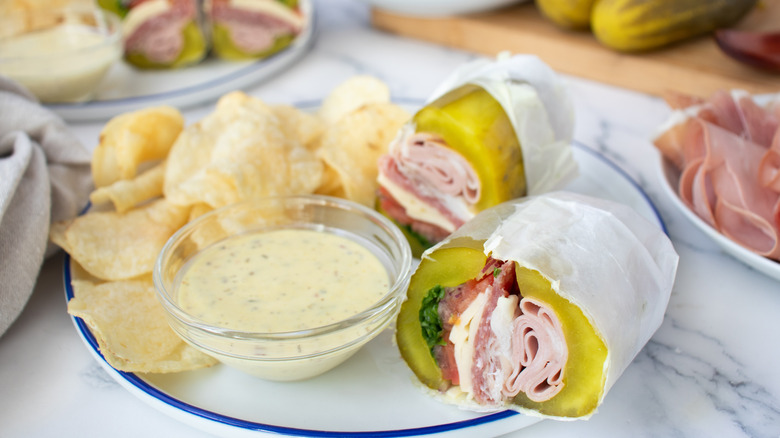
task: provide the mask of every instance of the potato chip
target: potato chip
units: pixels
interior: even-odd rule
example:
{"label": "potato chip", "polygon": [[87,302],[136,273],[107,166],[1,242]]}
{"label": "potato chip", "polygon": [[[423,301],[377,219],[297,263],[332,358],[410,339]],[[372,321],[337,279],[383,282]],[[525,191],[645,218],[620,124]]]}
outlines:
{"label": "potato chip", "polygon": [[316,193],[318,194],[342,198],[346,198],[346,194],[343,187],[339,173],[329,165],[325,164],[323,175],[320,186],[317,188]]}
{"label": "potato chip", "polygon": [[390,102],[390,92],[388,87],[385,83],[374,77],[366,75],[359,75],[351,78],[338,85],[325,99],[317,114],[328,125],[334,124],[347,115],[369,104],[376,103],[386,103]]}
{"label": "potato chip", "polygon": [[62,224],[55,226],[50,234],[53,241],[64,249],[91,274],[103,280],[121,280],[133,278],[151,272],[158,253],[172,234],[187,222],[189,209],[171,204],[162,198],[124,213],[113,212],[90,212],[71,221],[62,233]]}
{"label": "potato chip", "polygon": [[184,126],[184,120],[179,111],[172,107],[162,106],[123,114],[115,117],[108,122],[101,132],[99,144],[93,153],[92,162],[92,173],[95,186],[100,187],[106,186],[116,181],[130,179],[136,176],[140,165],[145,162],[164,159]]}
{"label": "potato chip", "polygon": [[317,139],[321,136],[325,129],[325,124],[323,120],[313,114],[305,112],[297,108],[290,105],[273,105],[272,110],[279,120],[281,130],[287,138],[297,141],[304,146],[308,148],[315,147]]}
{"label": "potato chip", "polygon": [[221,98],[215,111],[196,124],[185,129],[173,147],[168,158],[164,188],[164,196],[177,205],[188,205],[203,203],[216,208],[254,197],[312,193],[321,181],[322,165],[312,153],[297,142],[288,140],[284,135],[278,119],[266,104],[241,92],[234,92]]}
{"label": "potato chip", "polygon": [[126,211],[144,202],[161,196],[163,191],[163,185],[165,173],[165,166],[163,161],[159,164],[130,180],[122,180],[114,182],[110,185],[98,188],[90,194],[90,201],[94,204],[101,204],[111,202],[116,210],[121,213]]}
{"label": "potato chip", "polygon": [[[387,152],[389,144],[403,124],[409,120],[409,114],[399,106],[388,103],[380,103],[367,105],[343,118],[333,125],[328,127],[321,140],[317,154],[338,176],[340,186],[343,190],[346,198],[373,208],[377,188],[378,158]],[[332,193],[338,191],[338,187],[334,188],[333,181],[325,181],[330,187],[319,186],[317,193],[322,193],[326,189]]]}
{"label": "potato chip", "polygon": [[68,302],[68,312],[84,320],[97,340],[100,351],[109,364],[116,369],[128,372],[150,372],[157,373],[176,372],[206,367],[214,365],[217,361],[187,345],[169,326],[164,312],[156,296],[151,275],[146,275],[136,279],[101,283],[76,279],[72,282],[74,297]]}
{"label": "potato chip", "polygon": [[207,204],[203,203],[195,204],[191,206],[189,217],[189,221],[191,221],[215,209]]}

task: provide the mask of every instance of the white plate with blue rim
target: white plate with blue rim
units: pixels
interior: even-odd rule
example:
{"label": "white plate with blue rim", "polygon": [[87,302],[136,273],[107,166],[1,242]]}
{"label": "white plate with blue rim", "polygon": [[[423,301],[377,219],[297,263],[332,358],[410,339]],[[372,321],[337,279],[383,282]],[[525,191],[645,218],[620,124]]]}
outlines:
{"label": "white plate with blue rim", "polygon": [[214,101],[228,92],[247,88],[279,74],[305,55],[311,46],[315,33],[315,14],[311,0],[299,0],[300,9],[305,19],[304,28],[292,44],[283,50],[264,59],[247,61],[225,61],[210,55],[198,64],[176,69],[136,69],[123,61],[114,65],[97,89],[95,97],[90,101],[78,103],[46,104],[46,106],[65,120],[73,122],[107,120],[119,114],[158,105],[168,105],[180,108],[185,108]]}
{"label": "white plate with blue rim", "polygon": [[[388,329],[339,367],[315,378],[298,382],[279,382],[263,381],[222,365],[200,370],[171,374],[138,374],[118,371],[111,367],[100,354],[96,340],[81,318],[72,317],[77,331],[91,353],[113,379],[142,401],[177,420],[204,431],[220,436],[254,437],[263,436],[336,437],[494,437],[530,426],[541,420],[509,410],[489,413],[470,412],[434,400],[422,390],[409,369],[402,360],[394,343],[392,329]],[[664,224],[657,210],[640,186],[616,165],[600,154],[579,143],[574,143],[574,156],[580,167],[580,176],[567,186],[568,190],[627,204],[647,219],[665,231]],[[66,256],[64,273],[66,301],[72,298],[70,258]]]}

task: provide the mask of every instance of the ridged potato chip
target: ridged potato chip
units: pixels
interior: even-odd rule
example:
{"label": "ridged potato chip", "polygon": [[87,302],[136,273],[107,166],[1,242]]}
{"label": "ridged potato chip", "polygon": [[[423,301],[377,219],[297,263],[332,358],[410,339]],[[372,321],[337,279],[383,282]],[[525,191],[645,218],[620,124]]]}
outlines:
{"label": "ridged potato chip", "polygon": [[[316,192],[326,194],[336,194],[343,190],[344,197],[373,208],[377,188],[378,158],[387,152],[389,144],[403,124],[409,120],[410,115],[399,106],[389,103],[376,103],[367,105],[343,117],[337,122],[327,128],[321,139],[317,155],[330,170],[326,174],[329,178]],[[338,184],[334,183],[333,178],[338,179]]]}
{"label": "ridged potato chip", "polygon": [[374,77],[366,75],[354,76],[338,85],[325,99],[317,114],[327,125],[333,124],[350,114],[369,104],[390,102],[390,92],[388,86],[382,81]]}
{"label": "ridged potato chip", "polygon": [[94,204],[102,204],[111,202],[117,212],[124,212],[144,202],[161,196],[163,192],[163,187],[165,171],[165,166],[163,161],[152,168],[145,171],[134,178],[129,180],[119,180],[107,186],[97,188],[90,195],[89,200]]}
{"label": "ridged potato chip", "polygon": [[180,205],[203,203],[216,208],[250,198],[264,196],[312,193],[319,184],[322,172],[322,165],[310,151],[297,142],[286,138],[278,119],[268,105],[241,92],[233,92],[221,98],[215,111],[196,124],[185,129],[177,140],[169,154],[163,195],[173,203]]}
{"label": "ridged potato chip", "polygon": [[290,140],[299,142],[302,145],[310,149],[316,147],[316,140],[321,136],[324,131],[326,126],[324,120],[314,114],[303,111],[291,105],[273,105],[272,110],[279,120],[281,130],[286,137]]}
{"label": "ridged potato chip", "polygon": [[92,155],[92,173],[95,186],[101,188],[119,180],[127,180],[135,177],[141,164],[145,162],[164,159],[184,126],[184,120],[179,111],[172,107],[162,106],[122,114],[111,119],[101,131],[99,143]]}
{"label": "ridged potato chip", "polygon": [[120,280],[129,279],[151,272],[158,253],[173,233],[186,223],[190,209],[172,204],[163,199],[159,199],[124,213],[112,211],[96,211],[78,217],[66,224],[59,224],[51,229],[50,236],[52,240],[63,248],[88,272],[94,276],[103,280]]}
{"label": "ridged potato chip", "polygon": [[165,314],[156,297],[151,275],[146,275],[136,279],[99,283],[84,279],[73,279],[72,284],[74,296],[68,303],[68,312],[84,320],[97,341],[101,353],[111,366],[119,370],[129,372],[160,373],[177,372],[207,367],[218,363],[215,359],[196,350],[185,343],[169,326]]}

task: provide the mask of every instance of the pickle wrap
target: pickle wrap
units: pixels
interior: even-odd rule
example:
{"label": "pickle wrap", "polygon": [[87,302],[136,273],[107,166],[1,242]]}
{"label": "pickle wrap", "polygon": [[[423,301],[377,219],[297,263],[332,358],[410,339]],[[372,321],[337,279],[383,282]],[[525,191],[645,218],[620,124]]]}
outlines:
{"label": "pickle wrap", "polygon": [[102,8],[121,16],[124,45],[124,59],[133,66],[144,69],[165,69],[182,67],[200,62],[207,55],[209,47],[207,35],[204,30],[202,15],[198,0],[97,0]]}
{"label": "pickle wrap", "polygon": [[573,110],[565,85],[555,72],[535,56],[502,54],[496,60],[481,60],[466,64],[458,69],[437,88],[427,102],[401,130],[379,163],[379,178],[378,209],[395,221],[407,234],[416,256],[433,244],[441,240],[480,211],[511,199],[538,194],[561,188],[578,174],[571,148],[571,141],[574,123]]}
{"label": "pickle wrap", "polygon": [[564,81],[548,66],[536,56],[523,54],[513,55],[503,52],[494,60],[483,59],[467,63],[444,80],[434,91],[429,101],[433,102],[450,91],[466,84],[475,84],[485,89],[503,108],[510,120],[521,147],[527,183],[526,194],[532,196],[560,188],[577,176],[577,167],[571,147],[574,125],[574,114],[573,105]]}
{"label": "pickle wrap", "polygon": [[305,26],[305,21],[297,0],[205,0],[204,9],[211,31],[213,52],[222,59],[233,60],[263,59],[289,46]]}
{"label": "pickle wrap", "polygon": [[[438,398],[468,409],[486,411],[508,408],[532,415],[560,419],[584,419],[593,414],[615,382],[661,324],[674,282],[678,257],[665,233],[629,207],[609,201],[566,192],[552,193],[510,201],[482,212],[443,241],[426,251],[412,279],[397,321],[396,339],[401,355],[420,381]],[[444,363],[433,355],[433,349],[424,336],[425,304],[437,286],[458,292],[457,286],[478,277],[489,259],[512,264],[520,306],[525,300],[537,303],[550,314],[558,333],[558,343],[544,343],[540,328],[527,329],[522,333],[507,329],[524,315],[515,308],[516,320],[507,319],[494,310],[488,319],[493,337],[488,341],[468,340],[491,348],[475,346],[474,352],[481,351],[478,363],[494,361],[506,369],[519,368],[519,377],[526,370],[536,369],[533,360],[519,367],[511,352],[492,347],[500,336],[537,338],[540,351],[552,352],[544,364],[560,362],[554,394],[540,396],[522,391],[485,402],[463,388],[464,376],[460,372],[458,385],[443,376]],[[548,377],[542,389],[547,390],[551,381]],[[469,309],[455,316],[464,319]]]}

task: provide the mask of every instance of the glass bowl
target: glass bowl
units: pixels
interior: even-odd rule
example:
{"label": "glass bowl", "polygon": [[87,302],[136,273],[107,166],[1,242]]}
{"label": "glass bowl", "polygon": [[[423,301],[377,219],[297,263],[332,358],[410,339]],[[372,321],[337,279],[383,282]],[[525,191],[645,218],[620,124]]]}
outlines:
{"label": "glass bowl", "polygon": [[[343,362],[392,323],[398,312],[409,282],[412,257],[408,243],[398,228],[377,212],[350,201],[323,196],[305,196],[272,197],[246,201],[212,211],[187,224],[170,238],[159,255],[153,273],[155,287],[172,329],[183,339],[197,349],[216,358],[224,364],[261,378],[278,381],[301,380],[324,373]],[[187,311],[180,298],[182,280],[199,256],[236,237],[289,229],[330,233],[353,241],[372,253],[387,273],[387,291],[375,302],[351,316],[322,325],[289,331],[248,331],[231,327],[230,323],[208,323],[210,319]],[[245,268],[230,263],[225,269],[253,269],[250,263]],[[297,272],[293,275],[307,276],[309,272]],[[296,258],[303,254],[293,253]],[[267,308],[273,304],[263,303]]]}
{"label": "glass bowl", "polygon": [[16,81],[25,87],[41,101],[47,103],[88,101],[112,66],[122,55],[122,36],[119,18],[95,6],[74,5],[69,7],[48,10],[38,9],[20,10],[0,15],[0,74]]}

